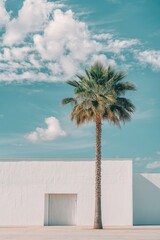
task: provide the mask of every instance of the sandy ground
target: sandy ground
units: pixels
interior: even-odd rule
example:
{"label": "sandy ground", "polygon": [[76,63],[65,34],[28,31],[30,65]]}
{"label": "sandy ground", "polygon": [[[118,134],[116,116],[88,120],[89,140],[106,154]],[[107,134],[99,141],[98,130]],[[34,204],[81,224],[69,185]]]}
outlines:
{"label": "sandy ground", "polygon": [[152,226],[123,228],[106,228],[102,230],[93,230],[92,228],[88,227],[89,228],[83,227],[61,227],[52,226],[50,227],[0,227],[0,240],[160,240],[160,226]]}

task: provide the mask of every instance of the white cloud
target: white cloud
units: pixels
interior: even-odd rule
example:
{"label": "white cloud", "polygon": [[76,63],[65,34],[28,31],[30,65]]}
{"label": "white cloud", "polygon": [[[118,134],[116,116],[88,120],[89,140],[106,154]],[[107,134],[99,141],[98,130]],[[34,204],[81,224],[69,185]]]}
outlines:
{"label": "white cloud", "polygon": [[160,70],[160,51],[150,50],[145,50],[147,51],[139,52],[138,51],[136,58],[137,56],[138,60],[143,64],[145,64],[152,65],[150,66],[154,69],[152,70]]}
{"label": "white cloud", "polygon": [[61,5],[51,2],[47,2],[47,0],[25,0],[22,7],[19,11],[18,13],[18,17],[13,19],[8,23],[5,35],[4,36],[4,44],[12,46],[14,44],[21,43],[24,39],[27,33],[34,32],[42,30],[44,25],[47,21],[49,16],[54,8],[56,8]]}
{"label": "white cloud", "polygon": [[88,55],[94,52],[99,51],[100,47],[99,43],[91,39],[90,34],[85,23],[74,19],[74,15],[71,10],[64,12],[58,8],[54,13],[53,20],[50,21],[44,30],[44,34],[42,35],[38,34],[34,36],[35,47],[40,54],[43,59],[51,60],[55,61],[59,60],[62,56],[67,55],[71,56],[73,60],[80,61],[78,60],[85,61],[88,57]]}
{"label": "white cloud", "polygon": [[113,36],[113,35],[109,33],[104,33],[106,34],[102,33],[104,34],[97,34],[93,36],[94,39],[99,40],[107,40],[112,38]]}
{"label": "white cloud", "polygon": [[54,117],[48,117],[50,118],[45,118],[45,122],[47,126],[47,128],[36,128],[36,130],[30,133],[25,135],[25,138],[30,141],[34,143],[41,141],[49,141],[53,140],[58,137],[62,136],[66,136],[66,133],[61,127],[58,119]]}
{"label": "white cloud", "polygon": [[5,3],[6,1],[5,0],[1,0],[0,3],[0,27],[8,23],[10,18],[9,14],[6,10],[5,7]]}
{"label": "white cloud", "polygon": [[75,75],[77,70],[77,64],[71,56],[62,56],[60,59],[61,67],[64,74],[65,76],[66,74],[66,78],[69,78]]}
{"label": "white cloud", "polygon": [[27,55],[28,57],[29,52],[33,50],[32,48],[28,46],[23,46],[25,47],[17,47],[9,48],[7,47],[3,48],[3,53],[0,54],[0,60],[6,61],[9,60],[23,60]]}
{"label": "white cloud", "polygon": [[153,158],[147,156],[145,157],[137,157],[133,160],[137,162],[142,161],[148,161],[152,159]]}
{"label": "white cloud", "polygon": [[28,57],[29,61],[34,67],[38,69],[42,66],[41,61],[39,61],[39,60],[34,54],[30,54]]}
{"label": "white cloud", "polygon": [[[106,65],[118,66],[128,70],[131,66],[128,62],[128,53],[133,54],[133,48],[135,49],[140,42],[136,39],[123,39],[125,40],[116,39],[112,34],[107,32],[98,34],[92,33],[88,28],[86,23],[79,20],[72,10],[65,11],[66,6],[58,2],[53,2],[46,0],[24,0],[23,5],[19,11],[17,17],[9,21],[9,16],[7,22],[7,24],[1,39],[3,43],[2,43],[0,51],[0,66],[1,70],[0,77],[0,81],[21,81],[25,80],[30,81],[64,81],[70,79],[85,66],[89,65],[95,61],[99,60]],[[6,11],[4,7],[4,3],[2,8]]]}
{"label": "white cloud", "polygon": [[123,50],[130,48],[135,45],[138,45],[139,44],[139,40],[137,39],[121,40],[118,39],[114,40],[112,39],[107,42],[106,50],[118,54]]}
{"label": "white cloud", "polygon": [[153,169],[160,168],[160,161],[155,161],[151,163],[148,163],[146,166],[147,169]]}
{"label": "white cloud", "polygon": [[11,67],[8,72],[1,73],[1,80],[8,82],[17,81],[19,82],[23,80],[26,80],[34,82],[35,81],[41,82],[50,81],[50,82],[55,81],[58,79],[51,76],[50,77],[47,73],[37,72],[31,71],[27,71],[27,67],[29,66],[23,66],[23,70],[24,70],[22,74],[17,74],[16,69],[16,65],[15,68],[13,63],[11,66]]}
{"label": "white cloud", "polygon": [[119,55],[118,57],[121,61],[125,61],[126,59],[127,58],[123,55]]}
{"label": "white cloud", "polygon": [[115,67],[116,65],[116,64],[115,60],[110,58],[109,60],[106,56],[107,55],[101,54],[98,55],[94,54],[91,60],[91,63],[93,63],[97,61],[99,61],[103,63],[103,64],[108,66],[109,65]]}
{"label": "white cloud", "polygon": [[[62,11],[62,5],[58,3],[49,2],[46,0],[33,1],[35,0],[25,0],[22,7],[18,13],[18,17],[11,20],[7,25],[5,34],[3,36],[3,41],[4,45],[0,54],[0,65],[2,66],[1,81],[19,81],[23,80],[42,81],[54,81],[59,80],[63,81],[72,77],[80,69],[82,65],[98,60],[102,61],[104,64],[116,66],[116,62],[112,56],[109,60],[103,52],[106,51],[106,43],[108,40],[111,45],[113,35],[109,33],[95,34],[97,35],[92,34],[88,29],[86,24],[75,18],[74,13],[70,10],[66,11]],[[28,37],[28,42],[24,42],[25,37],[30,33],[33,33]],[[41,73],[41,68],[46,69],[45,73]],[[21,69],[21,74],[16,74],[20,71]],[[124,48],[122,45],[120,48]],[[19,43],[24,43],[20,45]]]}

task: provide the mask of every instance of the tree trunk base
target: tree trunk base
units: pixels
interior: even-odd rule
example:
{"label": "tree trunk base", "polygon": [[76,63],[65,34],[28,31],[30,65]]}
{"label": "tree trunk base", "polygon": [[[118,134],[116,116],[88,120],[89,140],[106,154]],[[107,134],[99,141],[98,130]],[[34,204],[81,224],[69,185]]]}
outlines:
{"label": "tree trunk base", "polygon": [[92,228],[97,229],[103,229],[102,223],[94,223],[94,227]]}

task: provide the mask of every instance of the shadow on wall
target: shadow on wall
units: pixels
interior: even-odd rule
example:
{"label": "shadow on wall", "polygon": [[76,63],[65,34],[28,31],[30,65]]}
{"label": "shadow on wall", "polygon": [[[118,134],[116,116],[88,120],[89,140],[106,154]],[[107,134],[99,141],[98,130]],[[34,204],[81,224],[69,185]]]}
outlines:
{"label": "shadow on wall", "polygon": [[[160,225],[160,180],[160,175],[158,174],[134,174],[133,179],[133,224],[136,225]],[[154,183],[156,179],[156,185]]]}

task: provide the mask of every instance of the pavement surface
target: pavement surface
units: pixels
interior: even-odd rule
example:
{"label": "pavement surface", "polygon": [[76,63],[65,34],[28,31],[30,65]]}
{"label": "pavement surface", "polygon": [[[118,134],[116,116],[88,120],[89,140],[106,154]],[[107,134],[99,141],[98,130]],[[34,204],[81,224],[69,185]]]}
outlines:
{"label": "pavement surface", "polygon": [[92,228],[80,227],[66,227],[48,226],[46,227],[0,227],[0,240],[160,240],[160,226],[131,227],[121,228],[106,228],[102,230],[93,230]]}

